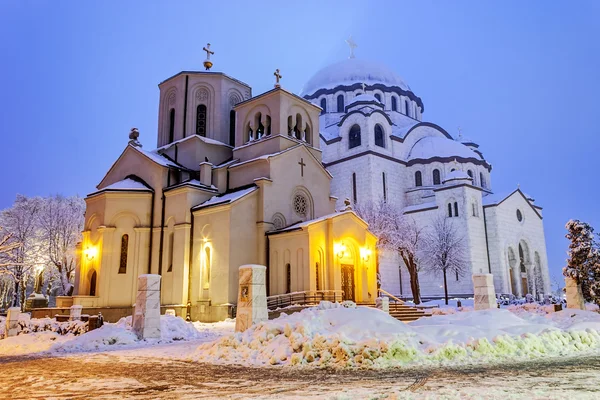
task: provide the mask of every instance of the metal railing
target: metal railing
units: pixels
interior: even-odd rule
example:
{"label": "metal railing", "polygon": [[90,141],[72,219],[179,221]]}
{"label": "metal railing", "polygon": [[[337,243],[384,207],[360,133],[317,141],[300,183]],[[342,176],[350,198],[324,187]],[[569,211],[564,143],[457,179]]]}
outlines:
{"label": "metal railing", "polygon": [[299,305],[303,306],[308,305],[317,305],[320,301],[340,302],[344,300],[344,294],[342,290],[320,290],[318,291],[305,291],[276,295],[267,297],[267,308],[270,310],[287,307],[293,305]]}
{"label": "metal railing", "polygon": [[390,298],[390,300],[394,300],[392,301],[397,304],[404,305],[404,301],[388,292],[380,288],[379,290],[380,296],[383,294]]}

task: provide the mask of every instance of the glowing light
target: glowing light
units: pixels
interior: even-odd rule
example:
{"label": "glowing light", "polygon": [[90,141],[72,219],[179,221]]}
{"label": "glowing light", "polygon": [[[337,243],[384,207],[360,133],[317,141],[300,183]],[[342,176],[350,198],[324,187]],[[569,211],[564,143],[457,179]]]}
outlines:
{"label": "glowing light", "polygon": [[334,252],[337,256],[339,258],[343,258],[347,249],[345,244],[342,242],[340,243],[335,243],[334,246]]}
{"label": "glowing light", "polygon": [[95,258],[97,254],[98,251],[96,247],[92,246],[88,246],[84,251],[84,254],[88,260],[91,260]]}
{"label": "glowing light", "polygon": [[369,248],[363,247],[361,247],[360,250],[360,254],[361,258],[364,262],[368,262],[372,253],[372,252]]}

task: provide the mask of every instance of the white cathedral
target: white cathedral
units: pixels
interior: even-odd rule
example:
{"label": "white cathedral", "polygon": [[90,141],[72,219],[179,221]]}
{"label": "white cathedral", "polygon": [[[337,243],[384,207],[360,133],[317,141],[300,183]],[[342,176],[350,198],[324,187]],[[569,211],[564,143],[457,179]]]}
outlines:
{"label": "white cathedral", "polygon": [[[401,208],[404,215],[412,217],[418,225],[427,226],[439,215],[451,218],[465,236],[468,248],[469,270],[473,273],[493,273],[496,293],[522,296],[529,294],[536,296],[549,293],[550,286],[541,207],[519,188],[505,194],[493,192],[491,176],[492,168],[475,142],[452,137],[445,129],[431,122],[423,122],[424,103],[395,72],[384,65],[351,57],[321,69],[303,87],[301,96],[321,107],[320,134],[323,163],[333,177],[332,194],[340,199],[350,198],[355,203],[366,202],[372,204],[382,200]],[[381,288],[400,297],[411,297],[409,274],[399,256],[385,252],[379,257]],[[422,271],[419,276],[422,297],[441,297],[444,292],[441,277]],[[471,274],[449,278],[448,289],[451,296],[473,295]]]}
{"label": "white cathedral", "polygon": [[[408,272],[396,254],[376,252],[377,238],[347,203],[387,201],[424,227],[441,215],[454,220],[468,242],[468,269],[473,273],[492,272],[497,292],[517,295],[549,293],[549,280],[541,208],[519,189],[500,197],[491,187],[491,167],[475,143],[457,140],[441,127],[422,120],[424,104],[392,69],[352,57],[320,70],[306,83],[300,96],[281,88],[279,70],[275,71],[276,88],[253,97],[250,86],[223,73],[210,71],[212,53],[207,45],[206,71],[182,71],[159,84],[157,149],[144,149],[137,130],[132,130],[129,143],[86,201],[85,224],[72,304],[105,308],[111,319],[130,314],[136,299],[138,275],[148,273],[162,275],[160,305],[195,320],[216,321],[233,315],[238,289],[238,268],[245,264],[267,265],[267,292],[270,297],[296,292],[319,292],[362,303],[374,303],[378,294],[377,271],[382,289],[396,296],[411,297]],[[442,295],[441,277],[420,273],[422,297],[434,297]],[[448,287],[451,296],[471,296],[473,289],[470,273],[450,280]]]}

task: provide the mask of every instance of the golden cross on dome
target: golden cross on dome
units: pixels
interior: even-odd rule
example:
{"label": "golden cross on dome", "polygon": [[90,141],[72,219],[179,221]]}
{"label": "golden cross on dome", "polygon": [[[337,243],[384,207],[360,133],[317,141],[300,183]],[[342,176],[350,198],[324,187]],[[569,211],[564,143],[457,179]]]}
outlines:
{"label": "golden cross on dome", "polygon": [[274,77],[275,75],[276,79],[275,87],[280,87],[280,83],[279,82],[282,77],[282,76],[279,69],[275,69],[277,70],[274,73]]}
{"label": "golden cross on dome", "polygon": [[355,58],[354,51],[355,48],[358,47],[358,46],[354,40],[353,41],[352,36],[350,36],[346,41],[350,48],[350,54],[349,58]]}
{"label": "golden cross on dome", "polygon": [[207,71],[210,70],[210,69],[213,65],[212,61],[210,61],[210,56],[215,52],[210,50],[210,43],[206,43],[208,44],[202,49],[207,53],[207,57],[206,59],[203,63],[204,66]]}

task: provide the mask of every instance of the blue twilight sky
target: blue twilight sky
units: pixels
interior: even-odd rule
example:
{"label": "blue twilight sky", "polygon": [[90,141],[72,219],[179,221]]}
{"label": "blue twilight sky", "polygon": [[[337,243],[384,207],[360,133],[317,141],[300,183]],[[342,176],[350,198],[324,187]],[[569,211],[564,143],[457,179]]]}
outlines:
{"label": "blue twilight sky", "polygon": [[182,70],[202,70],[203,44],[210,42],[215,52],[213,70],[222,71],[251,85],[255,95],[272,88],[274,68],[281,69],[283,86],[296,93],[317,69],[349,56],[344,40],[351,34],[358,44],[357,57],[383,62],[396,71],[425,102],[424,120],[439,124],[454,135],[460,125],[464,136],[477,142],[493,167],[492,184],[495,191],[513,190],[518,184],[544,207],[545,229],[551,273],[558,278],[565,256],[564,223],[571,218],[584,219],[600,230],[598,206],[597,164],[600,153],[599,103],[600,83],[600,1],[357,1],[256,1],[251,8],[246,1],[130,1],[124,2],[14,1],[0,1],[0,73],[4,95],[0,97],[0,135],[3,147],[0,180],[0,209],[11,205],[16,194],[45,195],[55,193],[84,195],[91,192],[126,145],[129,128],[138,126],[145,149],[156,147],[158,82]]}

